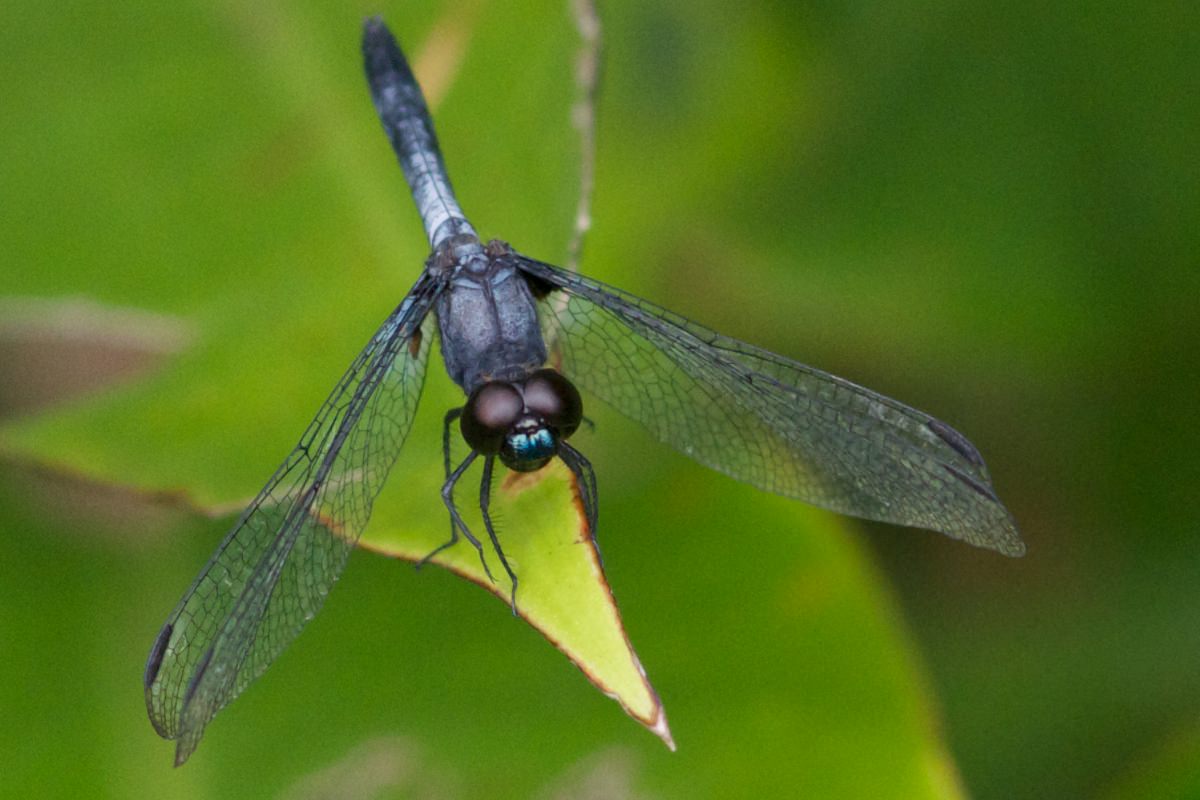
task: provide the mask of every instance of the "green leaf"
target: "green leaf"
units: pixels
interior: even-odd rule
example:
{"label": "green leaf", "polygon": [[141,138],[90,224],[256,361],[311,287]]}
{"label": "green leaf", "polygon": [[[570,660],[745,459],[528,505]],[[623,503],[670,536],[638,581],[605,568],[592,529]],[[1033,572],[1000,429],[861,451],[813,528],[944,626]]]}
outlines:
{"label": "green leaf", "polygon": [[[169,752],[142,717],[136,679],[156,628],[238,510],[295,442],[336,378],[411,284],[426,255],[420,225],[363,86],[357,48],[359,17],[342,7],[183,6],[167,14],[146,4],[123,5],[98,27],[91,9],[27,4],[0,33],[8,113],[0,125],[2,164],[0,232],[0,291],[24,309],[86,295],[138,342],[155,338],[141,311],[173,333],[138,377],[3,424],[0,447],[7,455],[93,481],[171,496],[220,519],[142,549],[123,504],[118,535],[94,539],[95,513],[59,520],[45,510],[67,503],[59,493],[37,505],[23,489],[5,495],[1,561],[24,567],[3,584],[5,621],[21,645],[0,669],[0,705],[34,721],[0,736],[6,780],[29,793],[47,781],[79,794],[108,774],[113,742],[138,741],[120,768],[128,794],[238,796],[249,782],[276,794],[378,731],[402,731],[473,795],[526,797],[615,740],[640,755],[636,779],[674,796],[805,793],[825,797],[960,797],[961,791],[933,719],[918,666],[880,579],[839,521],[708,474],[669,454],[593,403],[597,432],[579,437],[600,472],[602,546],[627,625],[669,706],[681,747],[675,756],[631,726],[508,613],[506,586],[486,584],[504,603],[429,570],[416,577],[389,560],[357,557],[328,607],[251,692],[219,717],[184,779],[169,776]],[[558,1],[532,10],[511,5],[405,4],[384,14],[416,59],[418,76],[441,86],[437,128],[462,203],[484,235],[499,234],[533,256],[560,261],[575,207],[576,140],[569,123],[574,32]],[[718,164],[705,143],[741,141],[742,155],[758,146],[738,115],[679,133],[624,124],[601,135],[596,226],[585,270],[668,303],[689,292],[652,291],[664,245],[694,239],[711,254],[718,233],[691,204],[744,177],[742,158]],[[561,471],[520,493],[498,488],[500,535],[521,576],[519,611],[651,728],[665,718],[620,627]],[[366,543],[411,560],[450,533],[440,498],[440,421],[462,395],[434,365],[411,439],[376,510]],[[737,57],[754,40],[743,27],[691,28],[684,14],[679,35],[703,41],[707,57],[739,61],[738,108],[765,110],[779,84],[767,80],[771,62]],[[26,360],[29,370],[91,342],[91,362],[103,369],[125,340],[86,318],[61,326],[50,316],[9,330],[18,348],[48,337],[55,357]],[[629,106],[616,58],[609,119],[660,125],[654,109]],[[443,554],[446,567],[480,579],[476,553],[464,544]],[[657,179],[643,159],[680,158],[688,186]],[[629,47],[621,29],[636,23],[614,8],[609,42]],[[659,29],[646,58],[673,58],[671,37]],[[619,194],[611,175],[638,175],[640,194]],[[468,478],[459,488],[464,509],[474,488]],[[753,286],[754,258],[741,271]]]}
{"label": "green leaf", "polygon": [[[564,465],[558,460],[533,475],[508,474],[493,497],[491,511],[495,518],[519,521],[503,539],[505,555],[517,574],[519,583],[515,611],[575,663],[593,684],[674,749],[663,707],[626,635],[602,567],[600,555],[590,535],[575,480]],[[441,514],[430,515],[427,497],[437,496],[439,486],[430,480],[415,492],[412,484],[404,484],[407,510],[398,502],[390,502],[361,544],[369,550],[418,562],[447,540],[449,531]],[[474,550],[461,541],[456,547],[444,550],[431,560],[491,591],[505,603],[510,602],[512,586],[493,553],[489,550],[490,574],[484,570]],[[470,528],[478,533],[484,530],[479,511],[463,500],[461,509]],[[462,483],[472,485],[469,476]]]}

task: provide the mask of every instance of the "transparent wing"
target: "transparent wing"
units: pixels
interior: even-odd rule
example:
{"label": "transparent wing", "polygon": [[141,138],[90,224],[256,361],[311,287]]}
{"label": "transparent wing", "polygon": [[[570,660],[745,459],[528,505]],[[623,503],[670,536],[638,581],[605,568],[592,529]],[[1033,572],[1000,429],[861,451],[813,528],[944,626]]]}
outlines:
{"label": "transparent wing", "polygon": [[263,672],[319,610],[367,522],[374,501],[409,432],[423,384],[432,333],[423,324],[441,286],[425,274],[347,370],[295,448],[231,530],[165,624],[149,656],[144,682],[149,717],[161,736],[177,740],[176,764],[182,764],[196,747],[209,720]]}
{"label": "transparent wing", "polygon": [[706,329],[662,308],[594,280],[521,256],[518,262],[539,295],[546,293],[539,309],[547,342],[561,361],[561,370],[581,387],[644,426],[661,441],[705,465],[761,488],[849,515],[929,529],[1010,555],[1025,552],[1013,519],[995,495],[983,459],[964,436],[937,419],[850,382]]}

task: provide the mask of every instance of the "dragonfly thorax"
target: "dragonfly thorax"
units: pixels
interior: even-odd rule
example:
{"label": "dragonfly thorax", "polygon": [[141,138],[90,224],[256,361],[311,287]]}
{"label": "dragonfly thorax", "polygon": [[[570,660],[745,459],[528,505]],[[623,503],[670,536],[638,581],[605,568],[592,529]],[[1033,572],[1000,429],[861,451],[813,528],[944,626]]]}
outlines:
{"label": "dragonfly thorax", "polygon": [[558,452],[559,444],[571,436],[578,427],[582,418],[582,401],[574,385],[554,369],[541,369],[520,382],[513,383],[494,381],[479,386],[470,395],[461,418],[460,427],[464,438],[475,451],[488,455],[498,455],[504,464],[515,471],[528,472],[540,469]]}
{"label": "dragonfly thorax", "polygon": [[523,382],[547,361],[548,355],[541,331],[536,301],[511,249],[499,241],[480,246],[477,238],[464,236],[455,238],[437,249],[430,262],[429,270],[449,284],[437,299],[435,308],[441,337],[442,354],[449,376],[469,395],[481,385],[490,381]]}

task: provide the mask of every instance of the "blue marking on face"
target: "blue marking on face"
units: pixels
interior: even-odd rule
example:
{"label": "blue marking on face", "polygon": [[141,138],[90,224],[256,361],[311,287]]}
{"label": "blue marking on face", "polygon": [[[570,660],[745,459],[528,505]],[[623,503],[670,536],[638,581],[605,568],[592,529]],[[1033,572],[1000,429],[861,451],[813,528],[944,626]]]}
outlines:
{"label": "blue marking on face", "polygon": [[511,434],[508,443],[517,459],[521,461],[536,461],[546,459],[553,455],[556,449],[553,435],[548,429],[542,428],[529,433],[520,432]]}

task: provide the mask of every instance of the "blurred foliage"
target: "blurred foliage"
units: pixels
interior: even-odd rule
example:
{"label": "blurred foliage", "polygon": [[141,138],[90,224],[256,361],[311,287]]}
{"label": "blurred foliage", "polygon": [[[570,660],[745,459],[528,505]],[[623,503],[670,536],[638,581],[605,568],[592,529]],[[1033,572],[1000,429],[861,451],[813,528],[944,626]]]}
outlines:
{"label": "blurred foliage", "polygon": [[[585,250],[584,270],[722,330],[854,379],[947,419],[976,441],[1031,548],[1014,563],[925,533],[869,525],[869,537],[898,593],[929,676],[922,675],[883,580],[839,520],[705,473],[602,410],[585,445],[601,476],[602,542],[612,588],[681,744],[675,756],[630,723],[531,631],[469,583],[358,553],[323,613],[255,687],[217,719],[196,758],[177,772],[141,709],[140,667],[158,625],[230,522],[183,513],[183,506],[223,507],[254,492],[287,450],[345,365],[415,278],[425,240],[362,84],[356,41],[362,15],[381,11],[417,58],[431,40],[460,58],[436,115],[459,198],[484,235],[502,235],[530,254],[560,261],[574,208],[576,141],[568,123],[575,35],[564,3],[340,3],[43,5],[17,0],[0,12],[0,292],[33,314],[0,328],[5,464],[0,471],[0,714],[0,794],[178,796],[310,795],[325,781],[367,797],[372,774],[396,796],[571,796],[599,784],[607,796],[956,797],[961,780],[974,798],[1198,796],[1192,731],[1200,708],[1200,571],[1194,503],[1200,435],[1191,421],[1200,383],[1197,35],[1184,7],[1167,4],[1007,5],[651,2],[608,6],[594,230]],[[27,390],[57,371],[62,387],[88,368],[143,377],[33,413]],[[170,316],[96,313],[42,330],[28,298],[76,298]],[[452,395],[436,367],[417,426],[433,426]],[[174,495],[153,497],[91,486],[80,474]],[[30,460],[70,466],[71,478],[29,466]]]}
{"label": "blurred foliage", "polygon": [[1193,722],[1186,731],[1173,733],[1151,753],[1135,759],[1127,775],[1113,786],[1111,791],[1102,795],[1107,800],[1157,800],[1161,798],[1192,798],[1200,795],[1196,788],[1200,786],[1200,730]]}

